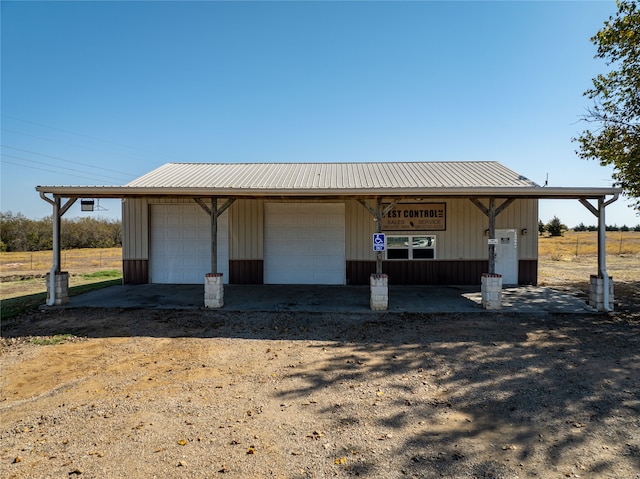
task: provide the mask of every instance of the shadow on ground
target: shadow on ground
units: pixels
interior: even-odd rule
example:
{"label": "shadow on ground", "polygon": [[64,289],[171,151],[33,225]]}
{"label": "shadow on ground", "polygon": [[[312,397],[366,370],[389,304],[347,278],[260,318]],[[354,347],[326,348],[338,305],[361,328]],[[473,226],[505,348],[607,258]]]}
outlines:
{"label": "shadow on ground", "polygon": [[[640,470],[640,316],[636,314],[531,315],[523,314],[355,314],[280,312],[266,313],[234,313],[221,311],[82,309],[42,312],[16,319],[3,327],[4,338],[68,333],[89,337],[160,337],[223,338],[310,342],[303,367],[290,366],[275,394],[280,402],[303,400],[332,391],[340,401],[315,412],[325,420],[332,417],[336,428],[353,433],[353,448],[363,447],[357,434],[363,424],[372,424],[376,431],[386,431],[378,440],[390,439],[389,455],[407,477],[519,477],[530,458],[539,458],[563,477],[636,477]],[[378,477],[385,472],[382,457],[373,455],[344,471],[348,475]],[[305,387],[287,388],[286,380],[294,380]],[[548,471],[528,471],[545,478]],[[385,390],[377,390],[377,383],[385,383]]]}

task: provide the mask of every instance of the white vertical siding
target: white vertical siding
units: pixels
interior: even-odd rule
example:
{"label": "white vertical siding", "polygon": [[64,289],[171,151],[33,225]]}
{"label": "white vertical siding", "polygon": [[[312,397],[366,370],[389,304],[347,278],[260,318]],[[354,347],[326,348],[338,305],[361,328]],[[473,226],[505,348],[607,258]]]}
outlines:
{"label": "white vertical siding", "polygon": [[264,225],[264,200],[260,199],[238,199],[230,207],[230,216],[229,220],[230,226],[230,260],[236,260],[263,259]]}
{"label": "white vertical siding", "polygon": [[[488,218],[468,199],[446,199],[447,231],[429,232],[437,237],[437,259],[461,259],[466,260],[485,259],[487,255],[487,238],[483,233],[488,227]],[[264,225],[264,199],[238,199],[229,208],[230,259],[263,259]],[[153,203],[167,203],[194,202],[190,199],[159,199],[131,198],[123,201],[123,259],[148,259],[149,230],[148,204]],[[519,259],[537,259],[538,237],[537,233],[538,217],[538,201],[534,199],[517,199],[497,217],[496,228],[517,230]],[[372,236],[377,227],[370,213],[357,200],[345,200],[345,248],[346,260],[376,260],[371,246]],[[424,202],[444,202],[435,198]],[[523,236],[521,230],[527,228],[528,234]],[[482,199],[483,203],[487,205],[489,201]],[[370,206],[376,203],[370,199]],[[497,200],[498,206],[502,200]]]}
{"label": "white vertical siding", "polygon": [[[345,251],[347,260],[375,260],[376,256],[372,249],[372,236],[376,229],[376,224],[373,217],[367,209],[355,200],[347,200],[345,203],[345,220],[346,224],[345,237]],[[371,206],[375,206],[375,202],[370,202]]]}

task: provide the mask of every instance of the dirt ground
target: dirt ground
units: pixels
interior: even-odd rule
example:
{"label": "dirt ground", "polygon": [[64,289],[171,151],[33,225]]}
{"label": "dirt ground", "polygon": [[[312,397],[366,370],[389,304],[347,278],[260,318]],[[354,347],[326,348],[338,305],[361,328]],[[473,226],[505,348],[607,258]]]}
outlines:
{"label": "dirt ground", "polygon": [[[3,324],[0,389],[0,477],[5,478],[215,478],[314,478],[358,476],[376,478],[562,478],[567,477],[640,478],[640,314],[635,310],[613,315],[513,315],[480,313],[472,315],[233,313],[200,310],[174,311],[83,309],[31,313]],[[38,345],[41,340],[62,333],[74,334],[57,345]]]}

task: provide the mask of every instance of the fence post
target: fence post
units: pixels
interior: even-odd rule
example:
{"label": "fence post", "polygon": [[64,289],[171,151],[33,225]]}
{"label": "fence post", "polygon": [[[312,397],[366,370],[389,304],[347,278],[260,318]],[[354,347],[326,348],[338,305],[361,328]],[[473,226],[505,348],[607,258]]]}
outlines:
{"label": "fence post", "polygon": [[619,249],[619,256],[621,255],[623,239],[622,235],[622,231],[620,234]]}

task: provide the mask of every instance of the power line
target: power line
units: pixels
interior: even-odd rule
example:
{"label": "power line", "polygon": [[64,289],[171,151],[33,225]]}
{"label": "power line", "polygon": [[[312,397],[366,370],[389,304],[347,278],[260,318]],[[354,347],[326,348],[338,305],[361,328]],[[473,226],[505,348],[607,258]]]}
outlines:
{"label": "power line", "polygon": [[[77,169],[64,167],[55,165],[51,165],[48,163],[38,161],[15,156],[2,153],[0,153],[0,156],[2,156],[19,160],[26,161],[32,163],[40,164],[62,170],[72,171],[81,173],[85,173],[90,175],[93,173]],[[121,179],[114,177],[106,176],[108,175],[95,174],[95,177],[100,177],[112,180],[121,181]]]}
{"label": "power line", "polygon": [[[100,170],[120,174],[123,178],[128,177],[135,177],[136,175],[120,172],[122,171],[113,170],[99,167],[92,165],[88,165],[83,163],[54,156],[40,153],[24,149],[13,147],[8,145],[0,144],[1,147],[37,155],[48,158],[55,159],[61,161],[86,167],[94,168]],[[33,160],[27,160],[30,161],[35,161]]]}
{"label": "power line", "polygon": [[[48,172],[58,174],[63,174],[67,176],[93,181],[102,182],[103,180],[98,179],[94,177],[94,178],[83,176],[66,173],[62,173],[59,171],[45,169],[43,168],[30,166],[18,163],[16,163],[0,159],[0,163],[13,165],[36,170]],[[2,155],[5,156],[7,155]]]}
{"label": "power line", "polygon": [[[13,133],[50,142],[69,146],[93,152],[97,152],[103,154],[105,154],[104,150],[102,150],[86,146],[55,139],[48,138],[19,131],[8,129],[3,127],[1,131],[6,132]],[[118,153],[118,155],[123,157],[138,160],[144,159],[139,156],[135,156],[130,154],[124,154]]]}
{"label": "power line", "polygon": [[158,156],[165,156],[165,158],[169,158],[168,156],[134,147],[128,145],[107,140],[101,138],[88,135],[40,123],[5,114],[1,114],[2,117],[10,118],[16,120],[26,123],[42,127],[57,131],[74,135],[92,140],[101,142],[132,150],[137,151],[144,153],[151,154]]}

